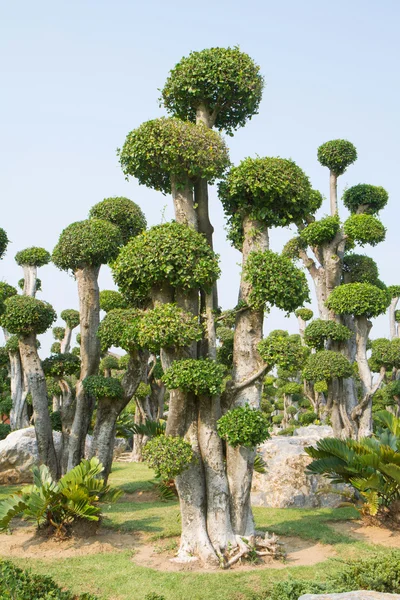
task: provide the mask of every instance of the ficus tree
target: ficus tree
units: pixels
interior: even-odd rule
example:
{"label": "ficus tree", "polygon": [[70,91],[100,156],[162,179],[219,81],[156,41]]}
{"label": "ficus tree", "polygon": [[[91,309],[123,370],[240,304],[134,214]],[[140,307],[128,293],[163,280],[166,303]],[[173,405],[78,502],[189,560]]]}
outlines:
{"label": "ficus tree", "polygon": [[43,248],[39,247],[31,247],[17,252],[15,259],[18,265],[22,267],[24,276],[23,294],[35,297],[37,290],[38,292],[37,269],[49,263],[51,259],[50,253]]}
{"label": "ficus tree", "polygon": [[5,310],[1,316],[1,324],[9,332],[18,336],[19,342],[19,350],[23,369],[26,376],[33,406],[36,437],[38,446],[39,457],[42,463],[48,466],[52,474],[56,479],[60,474],[59,462],[55,451],[52,433],[52,429],[49,412],[46,382],[45,377],[37,349],[37,335],[45,332],[56,319],[56,313],[50,304],[36,299],[31,296],[12,295],[4,301]]}

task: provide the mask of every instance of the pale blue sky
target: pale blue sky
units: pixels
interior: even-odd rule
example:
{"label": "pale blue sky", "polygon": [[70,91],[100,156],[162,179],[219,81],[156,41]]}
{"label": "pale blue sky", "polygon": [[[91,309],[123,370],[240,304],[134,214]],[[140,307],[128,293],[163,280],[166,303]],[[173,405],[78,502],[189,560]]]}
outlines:
{"label": "pale blue sky", "polygon": [[[0,264],[0,279],[15,284],[22,274],[13,259],[16,251],[35,244],[52,250],[62,229],[71,222],[85,218],[91,205],[109,196],[124,195],[141,205],[150,225],[158,223],[165,205],[167,219],[172,217],[171,199],[124,179],[116,157],[116,147],[121,146],[127,133],[144,121],[164,114],[158,104],[159,91],[172,67],[188,52],[214,46],[238,45],[259,64],[267,82],[259,114],[232,138],[227,138],[233,163],[253,155],[291,157],[305,170],[321,193],[328,194],[328,173],[316,160],[317,146],[332,138],[347,138],[357,146],[359,159],[339,180],[339,189],[359,183],[383,185],[390,194],[389,205],[380,215],[388,229],[387,240],[375,249],[365,249],[379,264],[382,279],[388,284],[400,283],[398,229],[400,184],[397,176],[399,155],[399,30],[400,4],[397,0],[335,0],[228,1],[204,0],[199,3],[178,1],[92,0],[19,0],[0,0],[0,67],[1,71],[0,120],[0,192],[2,215],[0,224],[12,240],[6,257]],[[214,189],[211,210],[216,233],[216,249],[220,253],[223,275],[220,284],[220,303],[226,308],[236,303],[240,255],[226,243],[222,212]],[[51,302],[58,311],[77,306],[76,286],[72,278],[50,265],[39,270],[44,291],[38,296]],[[297,332],[296,320],[274,310],[266,322],[266,330],[284,327]],[[271,234],[272,248],[278,252],[291,233],[278,229]],[[386,317],[376,319],[373,337],[389,334]],[[102,269],[101,288],[111,287],[111,279],[106,267]],[[50,342],[47,335],[43,344],[44,354]],[[321,214],[329,210],[326,202]]]}

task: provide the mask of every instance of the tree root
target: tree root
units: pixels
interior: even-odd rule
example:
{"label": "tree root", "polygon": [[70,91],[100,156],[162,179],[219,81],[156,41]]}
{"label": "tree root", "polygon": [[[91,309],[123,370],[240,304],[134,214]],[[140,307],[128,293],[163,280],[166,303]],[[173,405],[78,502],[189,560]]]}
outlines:
{"label": "tree root", "polygon": [[278,537],[273,534],[263,533],[257,532],[256,537],[251,541],[236,535],[237,543],[237,547],[235,548],[236,554],[227,560],[223,566],[224,570],[231,567],[243,558],[255,553],[257,556],[261,557],[268,556],[272,558],[284,558],[284,552],[280,544]]}

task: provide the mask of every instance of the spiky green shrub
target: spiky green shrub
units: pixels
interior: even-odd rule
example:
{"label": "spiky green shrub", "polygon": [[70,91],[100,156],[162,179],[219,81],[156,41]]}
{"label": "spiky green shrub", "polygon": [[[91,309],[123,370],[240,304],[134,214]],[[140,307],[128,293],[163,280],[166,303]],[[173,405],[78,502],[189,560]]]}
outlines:
{"label": "spiky green shrub", "polygon": [[375,412],[375,421],[379,422],[383,428],[372,438],[364,438],[358,441],[348,439],[326,438],[318,441],[316,447],[306,447],[306,453],[314,459],[308,467],[310,473],[323,475],[328,478],[334,483],[347,483],[352,485],[357,491],[361,499],[360,511],[362,515],[373,517],[380,521],[389,521],[395,526],[400,526],[399,508],[400,498],[400,420],[387,411]]}
{"label": "spiky green shrub", "polygon": [[25,487],[19,492],[0,502],[0,530],[7,531],[12,518],[22,515],[28,520],[35,522],[38,527],[47,526],[53,530],[56,535],[64,536],[72,524],[79,519],[91,521],[98,521],[101,513],[101,503],[114,502],[122,495],[122,491],[104,484],[104,480],[99,478],[104,468],[95,457],[90,460],[83,460],[56,483],[52,478],[48,467],[44,465],[32,467],[34,485]]}

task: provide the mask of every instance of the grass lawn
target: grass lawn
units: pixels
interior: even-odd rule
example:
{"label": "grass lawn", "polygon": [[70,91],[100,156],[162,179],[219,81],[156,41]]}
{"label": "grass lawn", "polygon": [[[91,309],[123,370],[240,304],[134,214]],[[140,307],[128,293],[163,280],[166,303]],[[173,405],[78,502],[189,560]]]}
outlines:
{"label": "grass lawn", "polygon": [[[267,592],[273,582],[290,577],[303,578],[310,580],[323,580],[331,573],[340,568],[340,560],[346,561],[350,557],[362,557],[378,550],[384,552],[389,551],[382,546],[372,546],[335,531],[330,525],[333,521],[346,521],[357,518],[357,512],[351,508],[333,509],[272,509],[254,508],[257,528],[332,546],[336,553],[336,557],[308,567],[295,567],[289,565],[282,569],[257,568],[217,572],[160,571],[135,564],[134,552],[125,550],[54,559],[28,558],[12,559],[20,567],[30,567],[36,572],[52,576],[60,585],[68,587],[77,593],[92,592],[107,600],[143,600],[146,594],[153,592],[164,595],[167,600],[203,600],[210,598],[214,600],[253,600],[265,593],[265,600],[268,596]],[[129,495],[115,504],[105,508],[105,517],[102,527],[115,531],[140,533],[149,541],[157,545],[157,540],[178,536],[180,531],[179,511],[178,502],[145,501],[145,492],[151,491],[153,474],[145,465],[132,463],[116,463],[111,477],[112,483],[122,487],[127,494],[144,493],[143,499],[139,502]],[[0,490],[0,500],[17,488],[2,486]]]}

